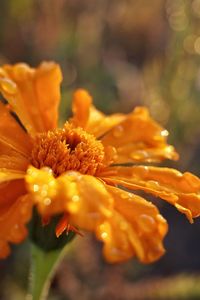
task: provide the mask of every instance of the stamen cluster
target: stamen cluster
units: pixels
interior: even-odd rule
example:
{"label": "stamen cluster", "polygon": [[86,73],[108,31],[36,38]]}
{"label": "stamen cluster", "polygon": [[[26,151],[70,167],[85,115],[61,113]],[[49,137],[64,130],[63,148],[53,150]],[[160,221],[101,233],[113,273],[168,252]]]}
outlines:
{"label": "stamen cluster", "polygon": [[86,132],[80,127],[75,127],[67,122],[62,129],[57,129],[43,133],[40,133],[35,136],[33,143],[33,148],[32,152],[31,163],[37,168],[41,168],[46,166],[52,169],[56,177],[69,170],[77,171],[83,174],[95,175],[99,170],[103,168],[104,152],[104,147],[100,141],[96,140],[94,136]]}

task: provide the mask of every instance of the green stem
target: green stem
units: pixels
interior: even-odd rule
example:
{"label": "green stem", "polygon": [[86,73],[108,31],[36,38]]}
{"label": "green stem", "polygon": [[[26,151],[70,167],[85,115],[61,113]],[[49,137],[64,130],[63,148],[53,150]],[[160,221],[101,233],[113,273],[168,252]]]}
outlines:
{"label": "green stem", "polygon": [[[47,299],[47,297],[49,290],[52,278],[55,272],[57,266],[61,259],[63,251],[60,250],[62,249],[58,249],[46,252],[44,251],[40,248],[33,244],[32,245],[31,250],[32,254],[31,261],[32,266],[31,267],[30,284],[30,288],[31,300],[43,300]],[[30,296],[29,294],[29,298],[30,300]]]}

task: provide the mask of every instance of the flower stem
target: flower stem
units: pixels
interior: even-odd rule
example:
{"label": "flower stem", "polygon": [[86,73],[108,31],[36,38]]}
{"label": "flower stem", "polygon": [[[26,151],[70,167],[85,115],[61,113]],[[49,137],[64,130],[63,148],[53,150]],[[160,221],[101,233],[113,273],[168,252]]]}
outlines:
{"label": "flower stem", "polygon": [[58,249],[46,252],[37,246],[33,244],[32,243],[31,252],[31,263],[30,286],[30,294],[28,299],[35,300],[43,300],[47,299],[47,297],[52,279],[58,264],[61,259],[63,251],[60,249]]}

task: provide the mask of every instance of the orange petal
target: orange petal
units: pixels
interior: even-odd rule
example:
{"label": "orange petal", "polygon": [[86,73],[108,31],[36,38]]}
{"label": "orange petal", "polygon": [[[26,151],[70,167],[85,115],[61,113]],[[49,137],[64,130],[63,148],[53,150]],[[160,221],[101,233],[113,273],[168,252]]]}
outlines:
{"label": "orange petal", "polygon": [[24,178],[25,174],[25,172],[21,171],[20,173],[20,171],[5,169],[1,169],[0,167],[0,183],[7,182],[11,180],[17,179],[21,179]]}
{"label": "orange petal", "polygon": [[60,99],[60,84],[62,77],[60,69],[58,65],[52,62],[43,62],[37,69],[31,68],[28,65],[20,63],[15,65],[6,65],[2,68],[0,68],[0,90],[5,98],[10,104],[12,108],[16,113],[29,133],[33,134],[39,132],[50,130],[56,127],[58,114],[57,110]]}
{"label": "orange petal", "polygon": [[14,202],[12,206],[9,206],[7,210],[2,213],[0,213],[0,229],[1,227],[0,234],[0,258],[5,258],[10,252],[10,248],[9,243],[14,243],[18,244],[24,240],[27,234],[27,230],[25,226],[25,225],[29,220],[31,216],[32,204],[30,200],[27,195],[26,195],[19,198]]}
{"label": "orange petal", "polygon": [[38,170],[30,166],[26,179],[28,188],[41,214],[50,216],[59,212],[67,213],[69,220],[64,217],[58,227],[58,235],[66,229],[68,222],[82,229],[88,230],[96,232],[98,238],[105,242],[104,253],[107,259],[112,262],[121,261],[128,259],[136,254],[142,262],[150,262],[159,258],[164,252],[162,244],[162,240],[167,230],[167,225],[165,221],[159,214],[158,210],[152,204],[137,196],[131,195],[127,192],[104,185],[100,180],[92,176],[86,175],[82,175],[76,172],[68,172],[55,179],[48,169]]}
{"label": "orange petal", "polygon": [[73,118],[73,123],[83,128],[85,127],[88,121],[90,113],[90,109],[92,101],[92,99],[88,92],[83,89],[80,89],[76,90],[73,96],[72,109],[74,117]]}
{"label": "orange petal", "polygon": [[104,134],[113,127],[124,119],[124,115],[120,114],[114,114],[110,116],[107,116],[102,113],[95,108],[92,104],[92,99],[90,95],[86,90],[82,89],[78,89],[74,94],[72,108],[74,116],[71,120],[72,123],[83,128],[88,132],[98,137],[102,136]]}
{"label": "orange petal", "polygon": [[168,228],[166,221],[159,213],[156,207],[151,203],[138,196],[110,186],[105,186],[114,199],[114,212],[112,217],[101,224],[97,229],[97,237],[104,242],[104,254],[107,260],[112,263],[126,260],[136,255],[143,263],[149,263],[154,261],[161,257],[165,251],[162,242]]}
{"label": "orange petal", "polygon": [[106,135],[102,137],[102,143],[106,146],[110,145],[116,148],[117,154],[115,163],[142,162],[158,162],[164,159],[178,159],[178,156],[173,147],[166,143],[166,137],[168,134],[168,132],[160,126],[150,117],[147,109],[143,107],[137,107],[132,113],[126,116],[126,118],[109,131]]}
{"label": "orange petal", "polygon": [[69,223],[87,230],[93,230],[98,222],[110,214],[110,208],[112,205],[112,199],[107,192],[103,183],[96,178],[88,175],[82,175],[77,172],[67,172],[56,179],[47,168],[38,170],[33,167],[29,167],[26,178],[27,186],[28,189],[33,196],[38,209],[41,214],[50,216],[54,214],[65,212],[69,214]]}
{"label": "orange petal", "polygon": [[0,215],[4,213],[6,211],[13,205],[17,198],[18,198],[26,193],[25,185],[24,180],[20,179],[16,180],[13,180],[4,182],[0,184]]}
{"label": "orange petal", "polygon": [[193,222],[192,218],[200,216],[200,179],[192,174],[188,172],[183,174],[176,170],[168,168],[164,168],[141,166],[136,166],[132,167],[114,167],[110,169],[116,174],[102,179],[111,184],[118,184],[130,189],[135,190],[142,190],[146,192],[150,193],[163,199],[175,206],[178,210],[186,215],[190,222]]}
{"label": "orange petal", "polygon": [[0,103],[0,113],[1,117],[0,128],[0,168],[3,168],[17,170],[25,170],[27,167],[31,150],[31,143],[30,138],[25,132],[11,115],[9,111],[6,106]]}
{"label": "orange petal", "polygon": [[[9,155],[5,154],[1,154],[1,151],[5,153],[6,148],[5,147],[1,147],[3,148],[0,148],[0,173],[2,169],[9,171],[14,171],[20,173],[24,173],[24,172],[27,168],[29,164],[29,160],[23,157],[17,153],[12,151],[8,150]],[[2,146],[0,141],[0,147]]]}
{"label": "orange petal", "polygon": [[81,236],[83,236],[81,232],[76,228],[69,223],[69,218],[68,214],[65,213],[61,218],[56,226],[56,228],[55,232],[57,237],[58,237],[64,233],[65,230],[67,235],[68,235],[71,230],[73,232],[80,235]]}
{"label": "orange petal", "polygon": [[59,237],[66,229],[67,231],[70,225],[69,224],[68,218],[69,219],[68,215],[66,214],[64,214],[59,221],[56,227],[56,228],[55,232],[57,237]]}

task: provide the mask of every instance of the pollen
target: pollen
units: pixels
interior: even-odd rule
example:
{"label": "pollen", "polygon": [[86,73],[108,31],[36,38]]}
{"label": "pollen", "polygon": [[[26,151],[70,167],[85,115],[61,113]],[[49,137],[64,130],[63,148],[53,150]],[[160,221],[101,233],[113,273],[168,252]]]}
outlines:
{"label": "pollen", "polygon": [[86,132],[80,127],[75,127],[71,124],[67,122],[62,129],[57,129],[43,133],[39,133],[34,137],[32,154],[31,155],[31,163],[37,168],[47,167],[51,168],[54,173],[55,177],[56,177],[69,170],[77,171],[83,174],[96,175],[104,166],[104,149],[103,144],[99,141],[92,135]]}

